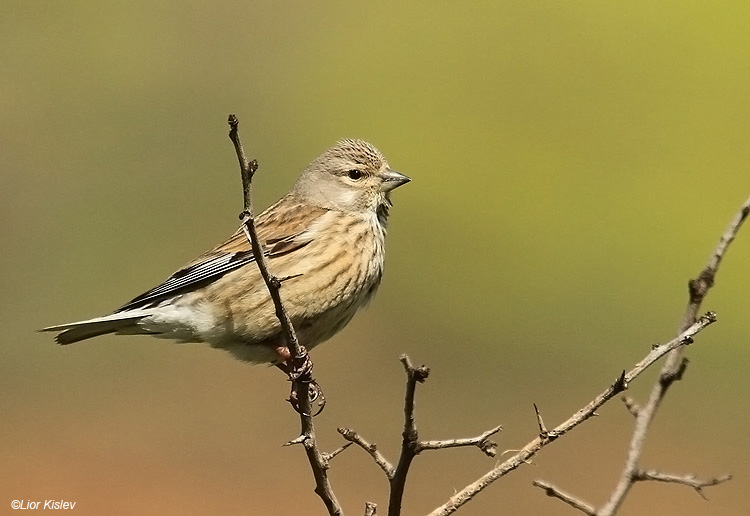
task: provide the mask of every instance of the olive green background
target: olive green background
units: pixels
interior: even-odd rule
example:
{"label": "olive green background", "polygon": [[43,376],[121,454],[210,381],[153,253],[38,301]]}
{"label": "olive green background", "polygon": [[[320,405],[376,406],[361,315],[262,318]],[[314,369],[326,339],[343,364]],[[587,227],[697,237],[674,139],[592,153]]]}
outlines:
{"label": "olive green background", "polygon": [[[228,113],[238,114],[247,151],[262,163],[255,190],[256,206],[264,208],[287,190],[308,161],[341,137],[360,137],[372,142],[413,182],[394,193],[384,281],[376,299],[347,329],[312,353],[329,405],[316,422],[322,446],[330,451],[342,443],[335,427],[354,427],[395,461],[400,439],[403,393],[402,352],[432,368],[431,378],[418,390],[418,422],[423,438],[469,437],[502,422],[499,450],[518,449],[537,433],[532,404],[537,402],[550,426],[568,417],[649,351],[651,344],[672,338],[686,303],[686,281],[699,272],[728,222],[749,194],[750,10],[748,2],[172,2],[10,1],[0,6],[0,514],[9,514],[11,500],[75,500],[77,515],[323,514],[302,449],[280,447],[298,432],[297,417],[284,401],[289,385],[277,370],[237,362],[221,351],[146,338],[108,336],[62,349],[39,327],[106,314],[233,232],[242,201],[239,174],[225,124]],[[746,515],[750,448],[747,444],[750,228],[745,228],[731,249],[704,308],[717,311],[720,321],[696,338],[686,377],[670,393],[649,435],[642,465],[675,473],[736,474],[732,483],[706,490],[709,503],[684,486],[637,484],[620,515]],[[614,400],[595,418],[543,451],[534,461],[479,495],[458,514],[575,514],[531,485],[533,478],[544,478],[596,505],[605,501],[622,467],[633,418]],[[405,501],[406,514],[424,514],[496,463],[474,449],[426,453],[414,463]],[[364,500],[386,503],[386,480],[362,450],[350,449],[333,462],[331,480],[348,514],[362,514]],[[656,373],[648,372],[628,394],[643,401]]]}

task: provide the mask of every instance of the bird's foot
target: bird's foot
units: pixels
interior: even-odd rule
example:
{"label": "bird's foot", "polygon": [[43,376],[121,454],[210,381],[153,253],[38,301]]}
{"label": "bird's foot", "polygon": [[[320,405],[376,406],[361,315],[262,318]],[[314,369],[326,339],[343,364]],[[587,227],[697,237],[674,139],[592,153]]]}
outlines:
{"label": "bird's foot", "polygon": [[[315,417],[321,413],[325,407],[326,403],[326,399],[322,389],[316,381],[312,379],[308,382],[293,381],[288,401],[298,413],[302,415]],[[311,414],[304,412],[300,403],[300,394],[303,389],[307,389],[307,394],[310,405],[313,410]]]}
{"label": "bird's foot", "polygon": [[[312,377],[313,363],[309,357],[306,350],[302,347],[302,353],[296,357],[291,357],[288,348],[284,347],[277,348],[277,353],[285,360],[281,363],[277,364],[277,367],[286,373],[289,379],[292,384],[289,399],[288,400],[297,412],[303,415],[310,415],[314,417],[321,413],[324,408],[326,403],[326,399],[320,386]],[[303,411],[300,404],[300,393],[306,388],[311,407],[316,404],[315,410],[312,414],[308,414]]]}

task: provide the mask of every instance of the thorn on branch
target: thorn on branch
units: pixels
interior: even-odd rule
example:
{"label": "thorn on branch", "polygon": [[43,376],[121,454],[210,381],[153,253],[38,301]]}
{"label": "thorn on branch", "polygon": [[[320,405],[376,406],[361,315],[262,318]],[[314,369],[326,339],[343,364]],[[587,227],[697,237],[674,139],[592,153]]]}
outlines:
{"label": "thorn on branch", "polygon": [[292,446],[294,445],[303,444],[304,442],[307,438],[308,437],[303,434],[296,438],[289,441],[283,444],[282,447]]}
{"label": "thorn on branch", "polygon": [[576,497],[561,490],[552,484],[540,479],[538,479],[533,481],[533,485],[542,489],[543,489],[548,496],[558,499],[589,516],[596,516],[596,509],[590,505],[584,502]]}
{"label": "thorn on branch", "polygon": [[301,273],[297,273],[299,274],[296,274],[285,276],[279,278],[275,278],[280,284],[286,281],[297,278],[303,276],[303,274]]}
{"label": "thorn on branch", "polygon": [[621,374],[612,386],[612,389],[615,394],[623,391],[628,389],[628,384],[626,381],[626,373],[624,369]]}
{"label": "thorn on branch", "polygon": [[533,404],[535,411],[538,425],[539,429],[539,438],[543,440],[552,440],[556,439],[558,435],[553,431],[548,431],[545,426],[540,412],[536,404]]}

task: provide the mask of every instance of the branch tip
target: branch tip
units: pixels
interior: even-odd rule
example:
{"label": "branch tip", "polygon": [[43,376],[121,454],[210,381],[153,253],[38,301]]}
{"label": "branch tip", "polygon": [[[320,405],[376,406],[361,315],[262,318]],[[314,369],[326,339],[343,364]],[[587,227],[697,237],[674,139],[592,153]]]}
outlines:
{"label": "branch tip", "polygon": [[704,500],[708,500],[702,488],[715,486],[728,481],[732,479],[732,475],[728,474],[703,480],[699,480],[695,474],[679,475],[669,474],[653,470],[644,470],[636,469],[631,477],[633,482],[644,481],[653,481],[667,483],[674,483],[693,488]]}
{"label": "branch tip", "polygon": [[596,516],[596,509],[590,505],[576,497],[561,490],[552,484],[540,479],[538,479],[533,481],[532,485],[543,489],[546,495],[558,499],[572,507],[582,512],[588,516]]}
{"label": "branch tip", "polygon": [[404,367],[405,371],[410,379],[413,379],[418,382],[423,383],[428,377],[430,373],[430,369],[425,365],[414,367],[410,359],[406,354],[402,354],[399,358]]}

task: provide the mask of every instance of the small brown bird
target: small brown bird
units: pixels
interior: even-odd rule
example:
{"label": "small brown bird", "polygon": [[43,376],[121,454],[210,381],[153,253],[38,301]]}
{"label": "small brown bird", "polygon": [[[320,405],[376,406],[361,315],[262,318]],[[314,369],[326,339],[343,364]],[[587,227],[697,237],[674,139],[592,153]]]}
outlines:
{"label": "small brown bird", "polygon": [[[381,280],[384,258],[384,243],[391,190],[410,181],[408,177],[392,170],[380,152],[370,144],[361,140],[345,139],[327,150],[308,165],[290,192],[257,217],[256,228],[266,254],[270,271],[278,277],[292,277],[283,283],[281,297],[302,345],[310,349],[333,336],[349,322],[357,310],[371,299]],[[110,315],[46,328],[41,331],[60,331],[55,340],[63,345],[105,334],[143,334],[185,342],[205,342],[216,348],[225,349],[244,362],[281,364],[290,356],[267,288],[261,276],[245,234],[241,228],[225,242],[180,269],[161,284],[130,301]]]}

